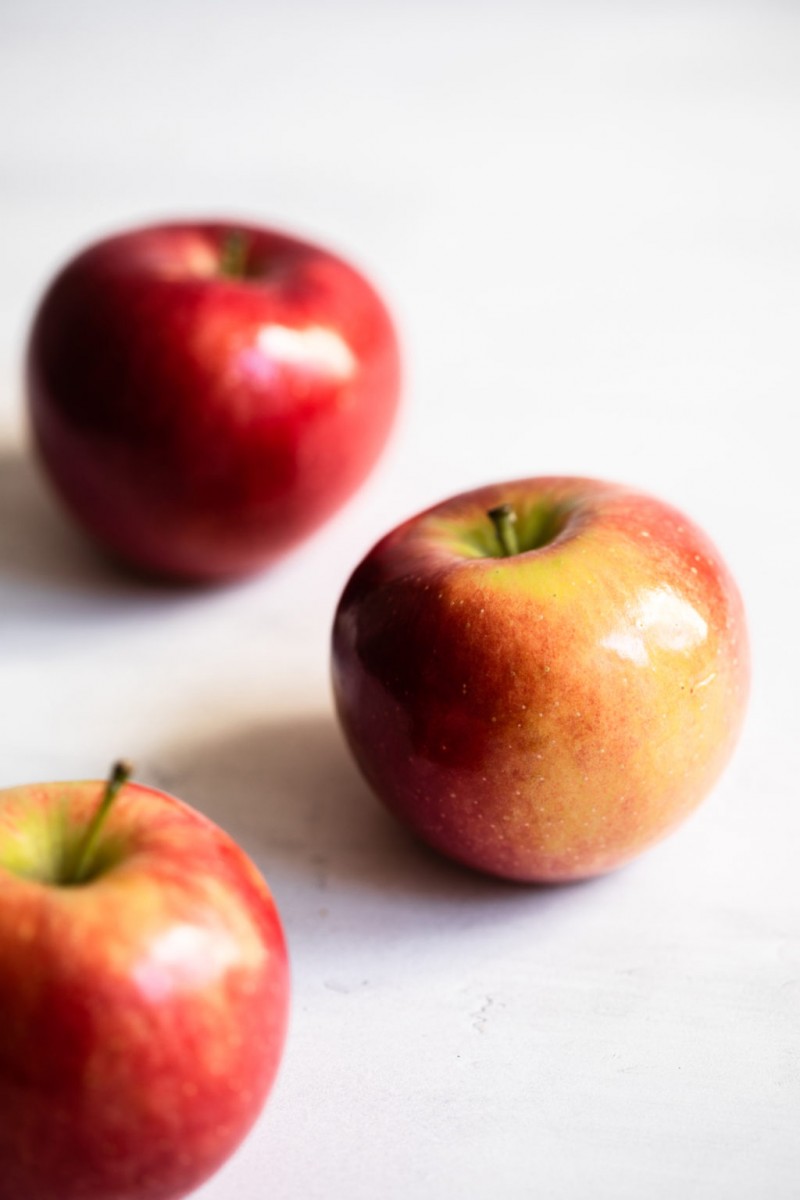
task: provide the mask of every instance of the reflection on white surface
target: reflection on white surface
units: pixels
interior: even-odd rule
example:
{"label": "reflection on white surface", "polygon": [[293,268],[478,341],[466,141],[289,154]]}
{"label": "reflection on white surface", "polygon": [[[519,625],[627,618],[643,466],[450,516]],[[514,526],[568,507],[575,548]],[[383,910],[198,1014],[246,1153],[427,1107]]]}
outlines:
{"label": "reflection on white surface", "polygon": [[134,970],[134,978],[141,991],[151,1000],[162,1000],[175,992],[199,988],[210,982],[234,964],[238,957],[237,947],[227,933],[187,924],[175,926],[159,936],[148,949],[147,956]]}
{"label": "reflection on white surface", "polygon": [[295,329],[278,324],[271,324],[263,328],[256,337],[259,350],[270,358],[291,365],[305,365],[313,370],[342,379],[348,378],[354,372],[355,360],[349,347],[336,331],[320,326],[310,326],[304,329]]}
{"label": "reflection on white surface", "polygon": [[707,637],[707,623],[691,604],[667,588],[643,590],[637,603],[629,612],[625,624],[607,635],[601,644],[637,666],[647,666],[649,661],[649,647],[680,653],[690,651]]}

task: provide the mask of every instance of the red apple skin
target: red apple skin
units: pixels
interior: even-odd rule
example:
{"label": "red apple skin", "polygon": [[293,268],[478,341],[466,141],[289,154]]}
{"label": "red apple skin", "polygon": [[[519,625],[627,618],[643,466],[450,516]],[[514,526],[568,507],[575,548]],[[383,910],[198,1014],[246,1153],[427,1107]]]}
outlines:
{"label": "red apple skin", "polygon": [[131,783],[123,790],[108,818],[104,841],[114,861],[87,884],[67,886],[21,877],[7,865],[33,839],[53,830],[60,811],[85,824],[97,804],[102,783],[41,784],[0,792],[0,1199],[16,1200],[169,1200],[189,1194],[231,1154],[258,1116],[276,1073],[285,1036],[289,990],[287,956],[280,920],[267,887],[243,852],[212,823],[167,795]]}
{"label": "red apple skin", "polygon": [[[697,526],[669,505],[621,486],[581,478],[538,478],[489,487],[455,497],[407,521],[377,544],[351,576],[338,607],[333,630],[333,686],[339,716],[348,743],[369,785],[397,817],[434,848],[463,864],[513,881],[566,882],[607,872],[637,855],[685,818],[709,791],[730,756],[742,722],[749,685],[748,643],[741,597],[717,550]],[[502,558],[487,512],[509,502],[519,515],[518,528],[534,548]],[[542,527],[541,546],[530,531]]]}
{"label": "red apple skin", "polygon": [[[41,461],[68,510],[95,540],[122,560],[149,573],[192,581],[224,580],[253,573],[274,561],[325,521],[363,481],[382,450],[394,418],[399,392],[399,351],[394,327],[383,301],[360,273],[326,250],[278,232],[234,221],[156,225],[116,235],[91,246],[66,265],[45,293],[32,327],[27,358],[27,387],[33,439]],[[244,275],[230,278],[222,268],[232,234],[244,244]]]}

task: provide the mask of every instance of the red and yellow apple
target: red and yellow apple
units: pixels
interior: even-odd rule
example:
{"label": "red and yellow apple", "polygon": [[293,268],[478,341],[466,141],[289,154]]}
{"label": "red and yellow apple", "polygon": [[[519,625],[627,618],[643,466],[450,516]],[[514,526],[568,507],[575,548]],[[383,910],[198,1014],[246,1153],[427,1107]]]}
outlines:
{"label": "red and yellow apple", "polygon": [[283,233],[235,222],[186,222],[137,229],[97,242],[67,264],[47,289],[31,330],[27,367],[30,420],[38,454],[63,503],[87,532],[118,558],[145,571],[188,580],[220,580],[245,575],[269,564],[326,520],[363,481],[383,448],[396,410],[399,387],[399,352],[393,324],[384,303],[362,274],[331,252]]}
{"label": "red and yellow apple", "polygon": [[29,785],[0,791],[0,1200],[170,1200],[187,1195],[232,1153],[259,1114],[276,1073],[283,1045],[288,1009],[288,968],[284,936],[273,899],[251,861],[221,829],[173,797],[125,781],[120,771],[112,783],[82,782]]}
{"label": "red and yellow apple", "polygon": [[333,684],[341,725],[358,764],[374,792],[421,838],[456,861],[495,875],[521,881],[566,881],[606,872],[638,854],[684,819],[711,789],[731,754],[742,722],[749,682],[748,644],[741,596],[718,552],[701,530],[673,507],[629,488],[588,479],[552,477],[516,481],[459,495],[414,517],[383,538],[352,574],[339,604],[333,630]]}

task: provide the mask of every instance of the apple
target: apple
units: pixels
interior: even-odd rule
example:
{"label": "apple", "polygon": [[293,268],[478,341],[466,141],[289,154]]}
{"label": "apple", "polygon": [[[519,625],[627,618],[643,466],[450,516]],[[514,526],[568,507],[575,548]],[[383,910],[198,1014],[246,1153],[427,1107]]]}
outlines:
{"label": "apple", "polygon": [[49,477],[68,510],[94,539],[119,559],[146,572],[188,581],[216,581],[248,575],[272,562],[327,519],[363,481],[385,444],[399,399],[399,350],[391,318],[379,295],[357,270],[326,250],[282,233],[233,221],[162,224],[119,234],[88,247],[62,269],[45,293],[33,323],[27,355],[27,392],[34,445]]}
{"label": "apple", "polygon": [[284,1040],[288,1006],[288,968],[284,936],[273,898],[250,860],[222,830],[175,798],[137,784],[125,784],[129,768],[119,765],[106,786],[97,782],[46,783],[0,790],[0,1200],[169,1200],[187,1195],[231,1154],[258,1116],[275,1076]]}
{"label": "apple", "polygon": [[717,550],[694,523],[666,503],[623,486],[583,478],[551,477],[514,481],[458,495],[414,517],[381,539],[352,574],[338,606],[333,629],[333,683],[337,709],[348,743],[368,783],[394,814],[430,845],[463,864],[513,881],[567,881],[603,873],[634,857],[686,817],[709,791],[730,755],[743,719],[749,680],[748,642],[741,597]]}

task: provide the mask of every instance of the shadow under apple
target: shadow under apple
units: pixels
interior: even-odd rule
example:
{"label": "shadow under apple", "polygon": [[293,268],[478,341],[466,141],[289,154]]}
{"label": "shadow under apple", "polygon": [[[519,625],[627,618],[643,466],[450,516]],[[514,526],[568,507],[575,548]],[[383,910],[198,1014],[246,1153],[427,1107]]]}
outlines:
{"label": "shadow under apple", "polygon": [[483,876],[448,861],[414,839],[388,813],[370,793],[354,765],[332,714],[318,713],[282,717],[199,743],[166,748],[142,778],[183,798],[223,827],[246,849],[270,883],[288,922],[292,926],[336,910],[338,919],[350,923],[383,924],[387,933],[439,918],[464,923],[494,919],[498,909],[524,910],[561,903],[575,888],[525,887]]}
{"label": "shadow under apple", "polygon": [[31,453],[20,446],[0,446],[0,616],[6,621],[19,617],[27,621],[38,615],[94,619],[100,610],[116,610],[133,606],[161,607],[187,600],[187,588],[134,574],[102,553],[69,520],[50,491]]}

